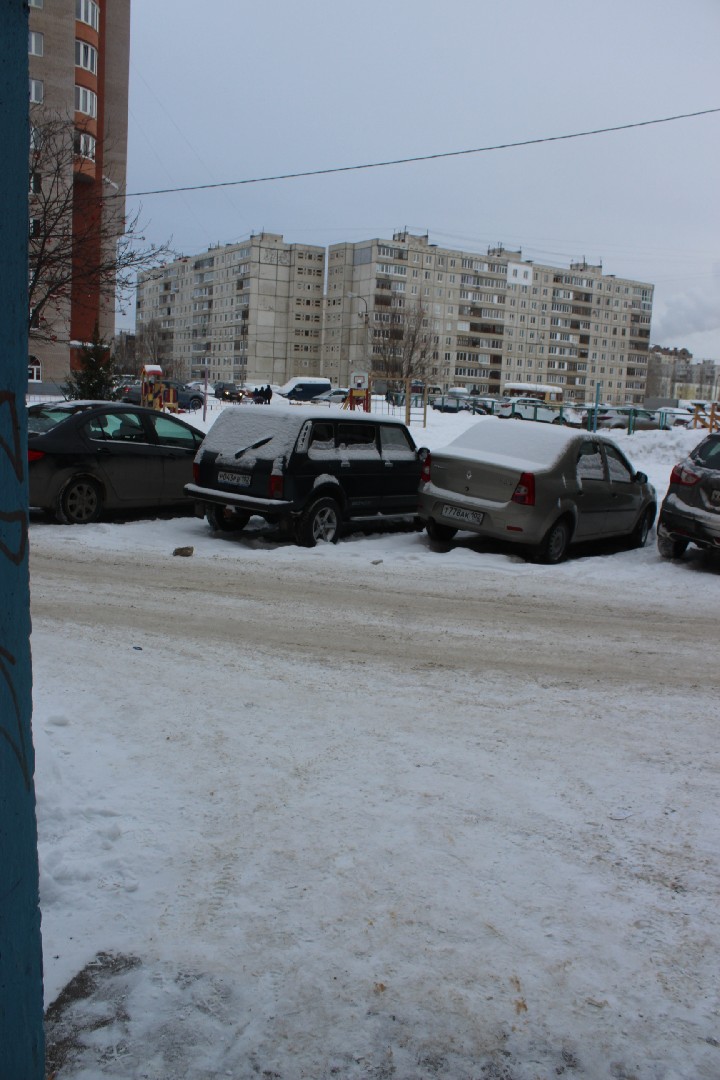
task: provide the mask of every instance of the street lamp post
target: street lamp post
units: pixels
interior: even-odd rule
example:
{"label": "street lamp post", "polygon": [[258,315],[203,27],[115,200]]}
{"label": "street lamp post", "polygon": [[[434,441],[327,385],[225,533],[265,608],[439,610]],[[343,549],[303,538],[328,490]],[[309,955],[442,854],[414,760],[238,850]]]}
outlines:
{"label": "street lamp post", "polygon": [[347,294],[348,297],[352,299],[358,299],[365,305],[365,309],[364,313],[359,313],[359,318],[364,319],[366,330],[366,334],[365,347],[362,351],[363,369],[367,371],[367,328],[369,324],[369,309],[367,299],[363,296],[352,292]]}

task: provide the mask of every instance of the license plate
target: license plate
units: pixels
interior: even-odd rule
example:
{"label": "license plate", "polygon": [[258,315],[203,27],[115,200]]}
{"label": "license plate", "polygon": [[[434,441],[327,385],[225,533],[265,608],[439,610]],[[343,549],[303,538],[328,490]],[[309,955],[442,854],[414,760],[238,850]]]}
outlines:
{"label": "license plate", "polygon": [[484,513],[446,505],[444,505],[442,511],[443,518],[466,523],[478,525],[482,523],[484,517]]}
{"label": "license plate", "polygon": [[250,485],[252,477],[248,474],[242,474],[224,471],[218,472],[218,482],[221,483],[241,487],[246,487]]}

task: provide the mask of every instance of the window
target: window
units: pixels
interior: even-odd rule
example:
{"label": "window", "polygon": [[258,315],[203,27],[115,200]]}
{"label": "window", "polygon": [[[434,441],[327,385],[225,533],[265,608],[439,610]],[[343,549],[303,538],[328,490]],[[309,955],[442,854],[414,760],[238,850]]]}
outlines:
{"label": "window", "polygon": [[39,32],[29,31],[29,55],[41,57],[44,55],[44,35]]}
{"label": "window", "polygon": [[611,481],[615,482],[630,483],[633,479],[633,474],[626,461],[614,447],[606,444],[605,449],[610,477]]}
{"label": "window", "polygon": [[97,50],[86,42],[76,39],[75,44],[75,65],[93,74],[97,74],[97,61],[98,57]]}
{"label": "window", "polygon": [[94,137],[85,132],[75,131],[74,148],[76,155],[94,161],[95,157],[96,141]]}
{"label": "window", "polygon": [[97,95],[92,91],[79,85],[75,85],[75,110],[93,118],[97,117]]}
{"label": "window", "polygon": [[29,194],[37,194],[41,193],[42,187],[42,181],[41,174],[36,171],[30,172],[29,183]]}
{"label": "window", "polygon": [[42,9],[44,5],[43,0],[28,0],[29,7],[32,7]]}
{"label": "window", "polygon": [[92,27],[95,31],[99,31],[99,9],[95,0],[76,0],[76,19]]}
{"label": "window", "polygon": [[41,104],[44,99],[44,84],[42,80],[30,79],[29,84],[29,92],[30,102],[36,104]]}
{"label": "window", "polygon": [[580,480],[585,479],[590,479],[603,481],[605,478],[603,462],[599,446],[590,442],[582,443],[577,465],[577,475]]}

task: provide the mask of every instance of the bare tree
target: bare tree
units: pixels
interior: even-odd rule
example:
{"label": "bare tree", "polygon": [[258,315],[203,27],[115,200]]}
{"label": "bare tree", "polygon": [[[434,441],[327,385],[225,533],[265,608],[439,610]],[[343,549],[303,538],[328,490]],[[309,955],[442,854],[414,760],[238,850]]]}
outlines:
{"label": "bare tree", "polygon": [[163,341],[160,323],[157,319],[151,318],[148,322],[143,324],[139,330],[136,343],[136,352],[141,363],[160,364]]}
{"label": "bare tree", "polygon": [[400,308],[388,310],[389,321],[382,322],[373,330],[373,374],[393,382],[404,382],[409,379],[425,379],[432,362],[432,339],[427,308],[418,300]]}
{"label": "bare tree", "polygon": [[100,295],[101,301],[114,308],[116,294],[127,294],[134,284],[136,272],[154,267],[172,254],[168,245],[147,244],[139,229],[139,212],[128,219],[124,218],[124,200],[111,190],[107,194],[97,185],[74,183],[75,166],[92,151],[86,137],[69,118],[38,108],[31,112],[29,280],[29,329],[31,338],[48,341],[55,339],[55,324],[67,311],[71,296]]}

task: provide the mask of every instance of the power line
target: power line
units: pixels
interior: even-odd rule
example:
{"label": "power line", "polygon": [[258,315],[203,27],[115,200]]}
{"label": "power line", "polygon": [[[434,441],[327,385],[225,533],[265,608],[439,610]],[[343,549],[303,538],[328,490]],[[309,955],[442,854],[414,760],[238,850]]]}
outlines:
{"label": "power line", "polygon": [[[385,161],[334,167],[222,182],[149,190],[129,193],[125,197],[129,198],[183,192],[207,190],[293,179],[388,167],[392,166],[496,151],[593,136],[672,122],[720,112],[720,107],[646,121],[636,122],[562,135],[537,138],[476,148],[422,155]],[[105,198],[119,197],[108,194]]]}

